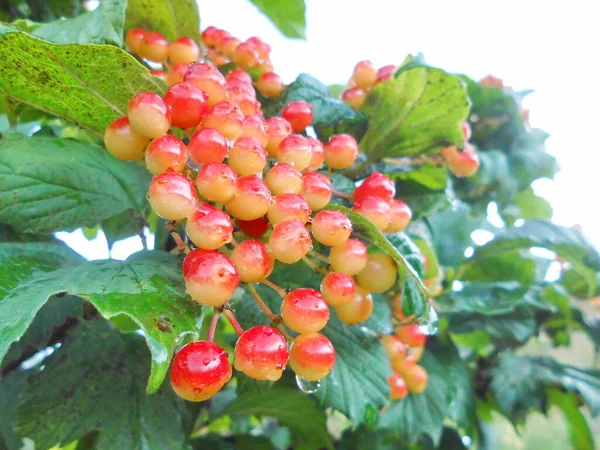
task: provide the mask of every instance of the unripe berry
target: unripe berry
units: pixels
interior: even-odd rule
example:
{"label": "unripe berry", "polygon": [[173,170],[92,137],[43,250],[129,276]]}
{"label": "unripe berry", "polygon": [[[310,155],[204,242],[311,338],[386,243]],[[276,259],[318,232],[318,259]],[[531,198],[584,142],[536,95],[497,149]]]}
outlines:
{"label": "unripe berry", "polygon": [[154,211],[160,216],[168,220],[181,220],[192,214],[198,199],[192,182],[184,176],[178,173],[167,172],[152,178],[148,194],[148,199]]}
{"label": "unripe berry", "polygon": [[262,146],[266,148],[269,141],[269,138],[266,129],[266,124],[260,114],[252,114],[250,115],[245,115],[244,122],[242,127],[241,136],[247,136],[252,137],[258,140]]}
{"label": "unripe berry", "polygon": [[319,292],[313,289],[307,288],[300,288],[289,292],[285,297],[281,305],[281,314],[284,324],[292,330],[301,333],[310,333],[317,332],[324,328],[329,318],[329,308]]}
{"label": "unripe berry", "polygon": [[409,392],[416,394],[421,393],[426,390],[428,381],[428,373],[422,366],[416,365],[409,370],[407,370],[403,375]]}
{"label": "unripe berry", "polygon": [[241,176],[252,175],[262,173],[267,163],[268,154],[258,140],[252,137],[242,136],[236,140],[228,155],[228,163],[232,169],[236,171]]}
{"label": "unripe berry", "polygon": [[352,276],[364,269],[367,263],[368,257],[367,246],[357,239],[352,238],[345,241],[342,245],[333,247],[331,249],[329,257],[330,264],[333,270]]}
{"label": "unripe berry", "polygon": [[365,197],[371,196],[380,198],[388,203],[395,197],[396,190],[394,181],[380,172],[374,172],[366,178],[360,186],[355,189],[353,196],[354,201],[358,201]]}
{"label": "unripe berry", "polygon": [[147,148],[145,155],[146,166],[150,172],[156,175],[169,171],[174,172],[182,172],[186,165],[188,156],[186,147],[184,143],[176,137],[169,135],[163,135],[153,140]]}
{"label": "unripe berry", "polygon": [[[170,86],[184,81],[185,74],[186,74],[189,68],[189,64],[174,64],[171,68],[167,75],[167,81]],[[208,94],[204,98],[206,104],[206,99]]]}
{"label": "unripe berry", "polygon": [[401,200],[393,199],[390,204],[390,223],[384,231],[388,233],[394,233],[402,231],[408,226],[412,217],[412,212],[409,206]]}
{"label": "unripe berry", "polygon": [[401,375],[395,373],[394,375],[388,377],[388,382],[390,389],[390,400],[401,400],[408,395],[408,388],[404,379]]}
{"label": "unripe berry", "polygon": [[228,154],[228,142],[225,136],[219,130],[211,128],[202,128],[193,135],[188,144],[188,150],[190,158],[195,164],[200,165],[213,162],[222,162]]}
{"label": "unripe berry", "polygon": [[391,221],[391,208],[388,202],[378,197],[367,196],[369,197],[364,197],[355,202],[352,209],[366,218],[374,224],[379,230],[384,231],[389,225]]}
{"label": "unripe berry", "polygon": [[289,164],[284,163],[280,164],[277,164],[269,170],[264,179],[266,184],[273,195],[278,196],[284,194],[297,194],[301,191],[303,182],[302,175],[295,167]]}
{"label": "unripe berry", "polygon": [[316,214],[311,223],[311,231],[316,240],[325,245],[330,246],[341,246],[348,239],[352,231],[352,224],[349,218],[342,211],[335,211],[323,210]]}
{"label": "unripe berry", "polygon": [[262,281],[270,275],[274,267],[274,260],[270,255],[265,244],[256,240],[245,240],[235,247],[231,255],[232,260],[242,281],[251,283]]}
{"label": "unripe berry", "polygon": [[185,345],[174,357],[171,368],[170,381],[174,390],[179,396],[188,401],[198,402],[206,400],[215,395],[230,379],[232,375],[232,369],[226,351],[213,342],[205,341],[196,341]]}
{"label": "unripe berry", "polygon": [[263,217],[257,219],[246,221],[238,219],[237,218],[236,223],[242,232],[251,237],[257,238],[261,237],[270,229],[270,225],[267,219]]}
{"label": "unripe berry", "polygon": [[325,158],[324,153],[324,147],[322,143],[317,139],[309,137],[308,138],[309,143],[311,150],[312,157],[308,169],[312,171],[317,171],[323,166]]}
{"label": "unripe berry", "polygon": [[259,78],[256,83],[256,87],[261,94],[266,97],[277,97],[284,89],[284,85],[282,80],[280,76],[273,72],[264,72]]}
{"label": "unripe berry", "polygon": [[208,97],[207,102],[209,107],[226,99],[226,85],[225,78],[213,64],[207,62],[190,65],[187,72],[184,77],[184,81],[192,83],[200,89],[207,93]]}
{"label": "unripe berry", "polygon": [[301,334],[295,338],[290,349],[290,358],[289,362],[292,369],[299,377],[309,381],[319,381],[330,373],[335,363],[335,350],[332,344],[324,335],[317,333],[310,334]]}
{"label": "unripe berry", "polygon": [[335,308],[336,313],[341,322],[351,325],[366,321],[371,316],[373,309],[373,300],[371,294],[359,285],[357,285],[355,294],[351,301],[344,305]]}
{"label": "unripe berry", "polygon": [[392,369],[397,373],[403,376],[416,365],[416,360],[411,354],[403,358],[400,356],[391,360],[390,361]]}
{"label": "unripe berry", "polygon": [[410,324],[396,327],[395,332],[396,337],[402,342],[407,345],[411,347],[418,347],[422,346],[426,343],[427,337],[424,333],[420,331],[418,324]]}
{"label": "unripe berry", "polygon": [[139,54],[139,50],[146,33],[145,30],[138,28],[134,28],[127,31],[125,42],[131,51],[136,54]]}
{"label": "unripe berry", "polygon": [[136,160],[141,159],[144,155],[144,151],[150,140],[133,130],[128,117],[121,117],[113,122],[106,128],[104,136],[104,142],[107,149],[115,158],[122,160]]}
{"label": "unripe berry", "polygon": [[341,97],[344,102],[350,106],[353,110],[359,110],[363,106],[366,99],[367,93],[362,89],[358,87],[352,87],[347,89],[342,93]]}
{"label": "unripe berry", "polygon": [[251,44],[247,42],[243,42],[237,46],[235,50],[231,56],[231,60],[239,67],[246,70],[254,68],[258,66],[260,57],[256,48]]}
{"label": "unripe berry", "polygon": [[332,169],[343,169],[351,166],[355,161],[358,155],[358,145],[355,139],[351,135],[345,134],[340,134],[331,137],[324,149],[325,153],[325,161]]}
{"label": "unripe berry", "polygon": [[243,82],[247,84],[252,85],[252,79],[250,75],[246,72],[243,70],[239,69],[235,69],[231,71],[225,77],[228,82],[233,80],[237,80]]}
{"label": "unripe berry", "polygon": [[352,79],[356,86],[360,88],[365,89],[370,88],[374,84],[377,77],[377,72],[374,67],[372,62],[365,60],[357,63],[355,67],[353,72]]}
{"label": "unripe berry", "polygon": [[238,80],[227,81],[227,92],[229,101],[237,104],[244,115],[251,115],[260,112],[261,107],[260,103],[256,100],[256,94],[252,85]]}
{"label": "unripe berry", "polygon": [[338,272],[331,272],[325,276],[321,283],[320,288],[324,300],[332,307],[339,307],[350,303],[356,294],[356,286],[352,278],[348,275]]}
{"label": "unripe berry", "polygon": [[261,179],[253,175],[237,178],[236,189],[234,195],[226,204],[227,211],[236,219],[247,220],[252,220],[257,219],[265,215],[271,203],[271,195],[269,190]]}
{"label": "unripe berry", "polygon": [[279,224],[275,226],[269,238],[269,242],[268,246],[271,254],[275,259],[286,264],[292,264],[301,260],[312,248],[312,241],[309,232],[301,221],[297,220],[291,220]]}
{"label": "unripe berry", "polygon": [[237,370],[245,373],[248,377],[259,380],[264,380],[277,381],[281,376],[289,358],[289,353],[286,340],[280,332],[271,326],[256,326],[249,329],[240,336],[236,344],[234,365]]}
{"label": "unripe berry", "polygon": [[194,40],[186,37],[182,37],[170,43],[169,50],[169,59],[174,64],[187,64],[198,61],[200,55],[200,49]]}
{"label": "unripe berry", "polygon": [[393,77],[396,71],[397,71],[397,67],[394,65],[388,65],[381,67],[377,72],[377,77],[375,81],[375,85],[383,81],[385,81]]}
{"label": "unripe berry", "polygon": [[297,134],[286,136],[281,142],[277,154],[277,160],[281,163],[288,163],[294,165],[295,168],[301,171],[307,168],[311,162],[312,156],[311,147],[309,141],[304,136]]}
{"label": "unripe berry", "polygon": [[325,175],[315,172],[311,172],[304,175],[302,179],[303,184],[302,185],[301,193],[305,198],[310,208],[314,211],[320,210],[326,206],[331,201],[332,195],[331,181]]}
{"label": "unripe berry", "polygon": [[163,62],[167,60],[169,52],[169,44],[163,35],[157,32],[146,32],[143,39],[140,42],[138,54],[142,57],[154,62]]}
{"label": "unripe berry", "polygon": [[213,128],[219,130],[228,140],[236,140],[241,134],[242,128],[244,120],[244,116],[239,107],[233,102],[224,101],[216,104],[209,108],[203,120],[202,125],[203,128]]}
{"label": "unripe berry", "polygon": [[312,105],[304,101],[291,101],[282,111],[282,117],[287,120],[290,124],[294,133],[298,133],[305,130],[309,126],[312,124],[313,118],[313,112]]}
{"label": "unripe berry", "polygon": [[381,293],[386,291],[393,287],[396,282],[398,270],[396,264],[392,258],[382,253],[369,253],[366,266],[356,276],[358,284],[370,292],[377,293]]}
{"label": "unripe berry", "polygon": [[266,147],[270,157],[276,157],[279,149],[279,146],[283,139],[292,133],[292,128],[288,121],[280,117],[271,117],[266,120],[266,125],[268,137],[268,143]]}
{"label": "unripe berry", "polygon": [[229,166],[223,163],[206,163],[200,170],[196,179],[196,185],[200,193],[209,201],[220,203],[225,203],[231,199],[235,192],[237,176]]}
{"label": "unripe berry", "polygon": [[303,223],[306,223],[310,218],[311,211],[303,196],[296,194],[283,194],[276,197],[268,210],[267,215],[270,223],[274,226],[282,222],[289,220],[299,220]]}
{"label": "unripe berry", "polygon": [[171,113],[171,124],[176,127],[183,129],[195,127],[199,125],[206,110],[206,94],[200,89],[194,85],[188,82],[181,82],[171,86],[167,91],[164,97],[164,102],[169,106]]}
{"label": "unripe berry", "polygon": [[131,127],[139,134],[149,138],[155,138],[167,133],[171,125],[171,112],[161,97],[156,94],[149,92],[143,92],[134,96],[130,101],[128,105],[128,115]]}
{"label": "unripe berry", "polygon": [[196,207],[195,212],[186,220],[186,230],[187,234],[196,247],[207,250],[215,250],[232,241],[233,237],[233,225],[230,219],[229,215],[220,210],[209,205],[200,203]]}
{"label": "unripe berry", "polygon": [[407,357],[408,353],[408,349],[406,345],[395,336],[391,335],[386,335],[381,338],[382,343],[390,362],[398,358],[403,359]]}
{"label": "unripe berry", "polygon": [[157,77],[166,82],[168,82],[168,76],[167,72],[160,70],[156,70],[152,69],[154,70],[150,70],[150,72],[152,75]]}
{"label": "unripe berry", "polygon": [[459,152],[456,147],[449,147],[441,149],[440,153],[442,154],[443,158],[451,172],[457,177],[469,177],[475,174],[480,166],[479,158],[474,148],[470,143],[466,142],[462,152]]}
{"label": "unripe berry", "polygon": [[229,299],[239,284],[240,278],[232,261],[224,255],[215,251],[208,251],[201,249],[195,249],[187,255],[183,262],[183,270],[186,286],[186,293],[191,296],[193,300],[205,306],[220,307]]}

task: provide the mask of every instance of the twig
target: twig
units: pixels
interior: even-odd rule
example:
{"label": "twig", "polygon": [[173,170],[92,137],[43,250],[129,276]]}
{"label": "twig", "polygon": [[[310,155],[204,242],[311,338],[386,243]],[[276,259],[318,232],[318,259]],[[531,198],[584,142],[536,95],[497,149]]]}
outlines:
{"label": "twig", "polygon": [[212,343],[214,340],[215,333],[220,313],[219,309],[215,308],[213,310],[213,315],[210,323],[207,340]]}
{"label": "twig", "polygon": [[332,193],[340,197],[351,200],[353,199],[353,196],[350,194],[345,193],[333,188],[331,188]]}
{"label": "twig", "polygon": [[245,332],[235,317],[232,311],[228,309],[223,309],[223,313],[233,327],[236,332],[237,335],[240,336]]}
{"label": "twig", "polygon": [[176,221],[168,221],[166,224],[166,229],[168,233],[172,236],[176,243],[178,249],[182,252],[186,254],[186,255],[190,253],[190,249],[181,237],[179,233],[176,229]]}
{"label": "twig", "polygon": [[253,285],[249,283],[246,283],[246,288],[247,286],[248,291],[258,305],[267,316],[269,320],[277,324],[281,321],[281,318],[273,313],[260,296]]}
{"label": "twig", "polygon": [[283,288],[280,287],[271,281],[267,279],[265,279],[261,281],[261,283],[269,287],[275,291],[282,298],[283,298],[287,295],[287,291]]}
{"label": "twig", "polygon": [[322,266],[320,266],[310,261],[306,256],[302,258],[302,261],[309,267],[316,272],[323,274],[327,274],[328,272],[326,268]]}
{"label": "twig", "polygon": [[328,264],[330,263],[329,258],[313,250],[309,252],[308,255],[312,257]]}

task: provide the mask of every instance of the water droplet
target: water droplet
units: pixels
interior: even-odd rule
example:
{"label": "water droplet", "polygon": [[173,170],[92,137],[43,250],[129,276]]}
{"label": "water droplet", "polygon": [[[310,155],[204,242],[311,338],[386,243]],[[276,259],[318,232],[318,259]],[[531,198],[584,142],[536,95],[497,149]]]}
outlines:
{"label": "water droplet", "polygon": [[205,358],[203,361],[203,365],[206,366],[208,366],[210,364],[211,360],[209,358]]}
{"label": "water droplet", "polygon": [[271,328],[267,328],[264,330],[264,334],[267,336],[271,336],[273,333],[273,329]]}
{"label": "water droplet", "polygon": [[419,325],[419,330],[423,333],[427,335],[433,335],[438,332],[439,318],[437,313],[433,307],[429,307],[429,312],[427,318],[424,322]]}
{"label": "water droplet", "polygon": [[368,337],[370,338],[377,339],[378,337],[378,333],[375,331],[366,327],[367,326],[362,326],[358,329]]}
{"label": "water droplet", "polygon": [[469,436],[465,435],[464,437],[463,435],[461,439],[463,444],[464,445],[467,447],[469,447],[471,446],[473,442],[471,438]]}
{"label": "water droplet", "polygon": [[312,394],[316,392],[320,387],[320,381],[310,381],[296,375],[296,382],[299,389],[308,394]]}

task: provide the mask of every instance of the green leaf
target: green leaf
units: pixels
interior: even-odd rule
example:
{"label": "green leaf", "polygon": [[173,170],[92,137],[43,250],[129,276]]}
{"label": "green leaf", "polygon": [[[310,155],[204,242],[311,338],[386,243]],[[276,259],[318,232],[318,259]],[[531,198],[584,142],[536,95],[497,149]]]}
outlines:
{"label": "green leaf", "polygon": [[553,209],[549,201],[536,195],[531,187],[529,187],[519,193],[515,199],[515,203],[520,208],[521,218],[528,220],[541,219],[544,220],[551,220],[553,213]]}
{"label": "green leaf", "polygon": [[[185,295],[179,260],[172,257],[170,262],[166,259],[159,264],[152,258],[141,258],[133,262],[111,261],[96,261],[33,276],[14,287],[5,288],[0,303],[0,328],[4,330],[0,337],[0,361],[5,354],[10,344],[21,338],[33,321],[35,316],[51,295],[66,293],[84,298],[93,304],[106,319],[123,314],[132,318],[143,331],[152,354],[152,369],[147,389],[149,393],[156,392],[165,377],[175,348],[187,334],[198,338],[203,316],[201,307]],[[4,261],[4,254],[0,252],[0,261]]]}
{"label": "green leaf", "polygon": [[520,150],[517,152],[510,154],[509,159],[510,169],[512,177],[516,180],[520,189],[525,189],[534,181],[541,178],[553,179],[555,175],[560,169],[555,157],[543,151],[530,151],[527,149]]}
{"label": "green leaf", "polygon": [[127,4],[126,21],[126,29],[137,27],[163,34],[167,40],[172,41],[181,37],[188,37],[200,42],[200,19],[198,5],[195,0],[128,0]]}
{"label": "green leaf", "polygon": [[137,93],[147,91],[163,94],[166,88],[165,83],[150,74],[149,70],[142,65],[124,50],[111,46],[89,44],[83,45],[78,44],[58,45],[46,42],[10,28],[0,25],[0,59],[4,62],[0,68],[0,92],[14,100],[63,118],[87,129],[102,134],[107,126],[118,117],[126,115],[128,101]]}
{"label": "green leaf", "polygon": [[4,136],[0,141],[0,221],[26,232],[47,233],[63,230],[71,230],[83,226],[92,227],[103,220],[127,210],[133,210],[141,214],[147,207],[146,194],[151,176],[143,166],[118,160],[102,148],[79,142],[54,138],[30,138],[16,134]]}
{"label": "green leaf", "polygon": [[549,406],[555,406],[560,408],[568,428],[571,444],[573,450],[591,450],[595,447],[591,431],[584,416],[579,409],[579,402],[576,396],[572,393],[566,393],[552,387],[546,391]]}
{"label": "green leaf", "polygon": [[414,155],[436,151],[445,146],[454,145],[462,147],[463,139],[461,124],[466,118],[469,111],[469,103],[466,93],[466,89],[460,79],[441,70],[432,68],[414,68],[401,73],[397,77],[378,84],[371,90],[362,109],[369,119],[369,128],[360,143],[361,150],[371,159],[376,160],[386,157]]}
{"label": "green leaf", "polygon": [[523,285],[530,285],[536,282],[536,280],[543,280],[546,272],[540,269],[539,259],[523,249],[495,254],[490,254],[483,258],[471,258],[462,266],[461,271],[460,279],[472,282],[484,281],[491,282],[516,281]]}
{"label": "green leaf", "polygon": [[281,424],[290,428],[294,434],[294,448],[301,449],[334,448],[325,426],[326,418],[325,412],[319,409],[313,400],[308,396],[297,390],[274,388],[264,392],[247,392],[239,397],[224,410],[223,415],[243,415],[266,416],[277,419]]}
{"label": "green leaf", "polygon": [[305,0],[280,0],[276,2],[265,0],[249,0],[264,14],[265,14],[284,36],[292,38],[305,38],[306,21]]}
{"label": "green leaf", "polygon": [[148,353],[142,338],[134,334],[120,334],[105,321],[96,320],[80,325],[76,331],[68,334],[62,346],[44,361],[44,370],[39,370],[31,376],[29,384],[22,393],[17,412],[16,430],[20,435],[34,439],[37,448],[48,448],[58,444],[67,444],[93,431],[99,432],[95,447],[100,450],[107,449],[136,449],[147,448],[182,449],[185,438],[182,423],[183,403],[167,385],[152,396],[144,395],[144,382],[148,374]]}
{"label": "green leaf", "polygon": [[101,228],[105,235],[109,248],[112,249],[113,245],[118,241],[135,235],[139,235],[144,225],[145,220],[143,214],[134,210],[128,210],[108,218],[101,223]]}
{"label": "green leaf", "polygon": [[18,400],[22,390],[26,387],[29,373],[21,370],[16,370],[0,379],[0,410],[3,414],[0,414],[0,450],[4,450],[19,449],[23,448],[22,438],[17,435],[13,428],[16,417],[17,411]]}

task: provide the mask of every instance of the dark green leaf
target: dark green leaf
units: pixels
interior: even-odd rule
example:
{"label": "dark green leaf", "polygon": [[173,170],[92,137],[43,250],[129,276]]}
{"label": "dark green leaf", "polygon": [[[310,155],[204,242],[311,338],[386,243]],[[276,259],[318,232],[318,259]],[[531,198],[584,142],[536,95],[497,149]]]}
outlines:
{"label": "dark green leaf", "polygon": [[23,448],[22,439],[15,433],[13,428],[17,412],[18,399],[22,391],[26,386],[29,375],[29,372],[17,370],[6,376],[0,380],[0,410],[3,414],[0,414],[0,450],[10,450]]}
{"label": "dark green leaf", "polygon": [[304,0],[281,0],[274,2],[267,0],[250,0],[260,11],[268,17],[284,36],[292,38],[305,38],[306,20],[306,13]]}
{"label": "dark green leaf", "polygon": [[591,431],[585,418],[579,409],[579,402],[576,396],[572,393],[566,393],[554,388],[547,389],[546,393],[548,400],[549,406],[555,406],[560,408],[568,428],[571,444],[573,450],[591,450],[595,447]]}
{"label": "dark green leaf", "polygon": [[407,448],[401,445],[400,439],[388,430],[373,430],[362,426],[357,429],[348,429],[343,434],[338,448],[341,450],[403,450]]}
{"label": "dark green leaf", "polygon": [[142,214],[136,214],[135,210],[128,210],[104,220],[101,224],[101,228],[106,238],[109,248],[112,248],[115,242],[135,235],[139,235],[144,225],[145,220]]}
{"label": "dark green leaf", "polygon": [[127,4],[126,21],[126,29],[137,27],[152,31],[159,32],[165,36],[167,40],[172,41],[181,37],[188,37],[200,42],[200,17],[197,2],[194,0],[128,0]]}
{"label": "dark green leaf", "polygon": [[538,264],[538,259],[526,251],[520,250],[494,254],[490,254],[483,258],[469,259],[461,269],[460,279],[473,282],[485,281],[490,282],[516,281],[526,286],[534,283],[538,280],[543,280],[545,274],[539,269],[542,264]]}

